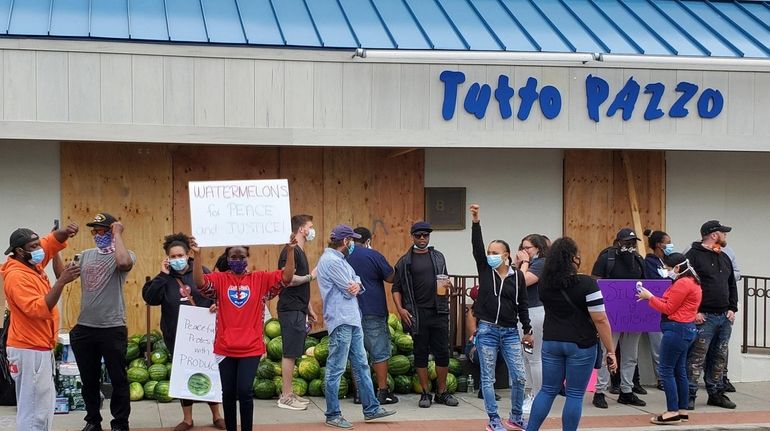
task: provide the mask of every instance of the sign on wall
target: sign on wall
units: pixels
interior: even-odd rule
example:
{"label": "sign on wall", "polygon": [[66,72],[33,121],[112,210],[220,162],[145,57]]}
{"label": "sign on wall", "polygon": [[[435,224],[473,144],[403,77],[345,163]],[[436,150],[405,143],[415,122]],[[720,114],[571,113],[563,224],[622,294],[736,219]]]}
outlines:
{"label": "sign on wall", "polygon": [[[600,122],[602,117],[622,116],[623,121],[629,121],[637,110],[643,110],[643,118],[648,121],[658,120],[666,115],[671,118],[686,118],[693,109],[700,118],[709,119],[717,117],[722,112],[724,105],[724,97],[720,90],[709,88],[701,89],[698,85],[684,81],[680,82],[673,88],[668,88],[661,82],[648,83],[643,87],[632,75],[621,89],[613,89],[604,78],[588,74],[585,81],[586,109],[586,116],[596,122]],[[522,121],[526,120],[534,109],[539,109],[545,118],[553,119],[559,116],[564,103],[561,90],[554,86],[541,83],[534,77],[529,77],[525,85],[515,90],[509,85],[510,79],[507,75],[500,74],[494,92],[489,84],[475,82],[466,87],[463,102],[464,111],[480,119],[484,118],[490,105],[496,105],[502,118],[507,119],[516,114],[516,118]],[[442,115],[445,121],[451,120],[454,116],[461,85],[465,82],[465,74],[460,71],[444,70],[439,77],[444,84]],[[665,112],[660,104],[663,97],[668,92],[675,92],[677,96],[673,104]]]}
{"label": "sign on wall", "polygon": [[[646,301],[637,301],[635,287],[637,280],[621,280],[601,279],[597,281],[603,296],[607,315],[613,332],[660,332],[660,324],[661,316],[659,312],[650,307]],[[671,283],[670,279],[651,280],[642,280],[644,287],[654,295],[660,298]]]}
{"label": "sign on wall", "polygon": [[177,327],[169,389],[169,395],[176,398],[213,402],[221,402],[222,393],[218,365],[213,350],[216,322],[216,314],[211,312],[206,307],[180,306]]}
{"label": "sign on wall", "polygon": [[192,232],[200,246],[211,247],[220,246],[271,244],[285,244],[289,239],[291,233],[290,218],[289,187],[286,179],[265,180],[217,181],[188,182]]}

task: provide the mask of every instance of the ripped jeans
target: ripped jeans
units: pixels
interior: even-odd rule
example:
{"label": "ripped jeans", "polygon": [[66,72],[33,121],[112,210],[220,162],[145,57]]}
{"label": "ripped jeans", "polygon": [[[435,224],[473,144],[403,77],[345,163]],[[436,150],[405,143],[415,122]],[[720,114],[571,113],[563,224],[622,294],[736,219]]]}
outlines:
{"label": "ripped jeans", "polygon": [[518,329],[514,327],[509,328],[500,326],[484,321],[480,321],[477,329],[476,342],[481,373],[481,388],[484,399],[485,409],[490,419],[498,417],[497,406],[494,389],[496,363],[499,350],[502,354],[508,369],[511,394],[511,405],[510,418],[513,422],[522,423],[522,408],[524,396],[525,378],[524,364],[522,355],[523,351]]}
{"label": "ripped jeans", "polygon": [[698,389],[698,382],[705,368],[705,381],[707,393],[711,395],[719,394],[724,392],[724,382],[723,378],[727,363],[727,357],[732,327],[732,322],[727,318],[726,313],[705,313],[705,322],[697,326],[697,335],[690,348],[688,356],[687,369],[690,397],[695,397]]}

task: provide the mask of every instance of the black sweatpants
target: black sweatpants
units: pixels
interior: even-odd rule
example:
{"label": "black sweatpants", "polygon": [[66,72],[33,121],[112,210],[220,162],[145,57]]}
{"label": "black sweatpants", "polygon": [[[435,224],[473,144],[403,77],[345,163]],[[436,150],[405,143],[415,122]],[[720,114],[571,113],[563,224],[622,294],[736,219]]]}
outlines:
{"label": "black sweatpants", "polygon": [[112,416],[111,429],[129,430],[130,400],[126,367],[127,327],[95,328],[77,325],[70,331],[70,338],[71,346],[75,355],[82,382],[82,395],[87,413],[84,419],[87,423],[100,424],[103,418],[100,413],[101,367],[101,361],[103,357],[113,390],[110,402],[110,408]]}
{"label": "black sweatpants", "polygon": [[252,431],[253,415],[253,383],[259,363],[260,356],[239,358],[227,357],[219,363],[219,367],[222,390],[223,412],[227,431],[237,431],[237,415],[236,400],[240,404],[241,431]]}

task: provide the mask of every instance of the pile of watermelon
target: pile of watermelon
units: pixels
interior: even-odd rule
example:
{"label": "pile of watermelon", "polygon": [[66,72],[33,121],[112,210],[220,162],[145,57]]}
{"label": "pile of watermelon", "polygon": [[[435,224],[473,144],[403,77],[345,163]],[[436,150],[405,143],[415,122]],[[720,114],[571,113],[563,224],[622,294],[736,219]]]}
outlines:
{"label": "pile of watermelon", "polygon": [[[154,400],[165,403],[173,400],[169,395],[169,381],[171,373],[172,359],[160,332],[156,329],[147,334],[137,334],[129,337],[126,356],[128,363],[127,375],[130,383],[129,392],[131,401],[138,401],[143,399]],[[150,343],[150,350],[145,352],[148,339]]]}
{"label": "pile of watermelon", "polygon": [[[404,333],[400,319],[396,315],[391,313],[388,318],[391,342],[391,357],[389,361],[389,374],[387,379],[390,389],[398,394],[417,393],[422,392],[414,367],[413,342],[411,335]],[[299,396],[324,397],[325,364],[329,353],[329,336],[318,339],[309,335],[305,342],[305,354],[297,360],[293,374],[292,385],[294,392]],[[267,354],[261,361],[253,384],[254,396],[258,399],[272,399],[279,396],[282,388],[281,363],[282,353],[282,343],[280,323],[277,319],[269,319],[264,326],[264,338]],[[461,362],[455,358],[450,358],[449,371],[447,378],[447,390],[451,393],[457,392],[457,380],[462,374]],[[349,361],[340,383],[339,398],[345,398],[353,390],[350,364]],[[431,360],[428,366],[430,377],[435,387],[436,375],[435,362]],[[373,382],[377,378],[373,375]]]}

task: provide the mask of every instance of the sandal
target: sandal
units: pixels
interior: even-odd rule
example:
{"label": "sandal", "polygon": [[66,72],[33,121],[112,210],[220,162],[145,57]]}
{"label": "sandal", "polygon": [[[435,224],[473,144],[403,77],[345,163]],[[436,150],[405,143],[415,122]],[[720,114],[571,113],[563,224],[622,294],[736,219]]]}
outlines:
{"label": "sandal", "polygon": [[223,418],[219,418],[213,421],[213,425],[216,429],[220,430],[224,430],[226,429],[226,425],[224,420]]}
{"label": "sandal", "polygon": [[680,420],[683,422],[688,422],[689,420],[689,414],[679,414]]}
{"label": "sandal", "polygon": [[189,424],[183,421],[182,420],[174,429],[174,431],[186,431],[190,430],[193,426],[193,423]]}
{"label": "sandal", "polygon": [[651,419],[651,423],[659,425],[666,425],[677,424],[681,423],[681,419],[679,415],[674,416],[667,418],[663,418],[663,415],[659,415],[652,418]]}

